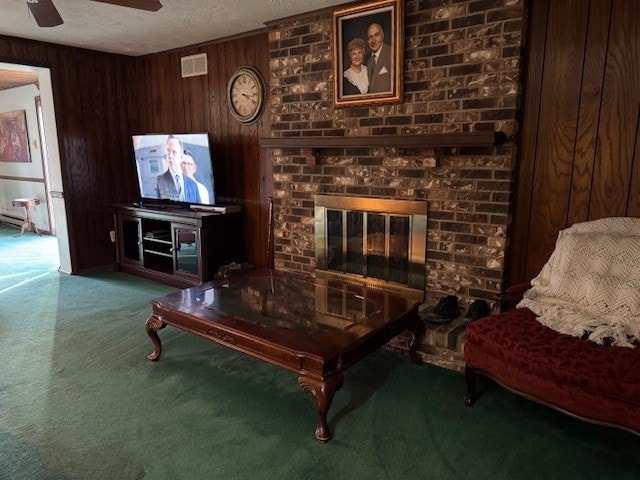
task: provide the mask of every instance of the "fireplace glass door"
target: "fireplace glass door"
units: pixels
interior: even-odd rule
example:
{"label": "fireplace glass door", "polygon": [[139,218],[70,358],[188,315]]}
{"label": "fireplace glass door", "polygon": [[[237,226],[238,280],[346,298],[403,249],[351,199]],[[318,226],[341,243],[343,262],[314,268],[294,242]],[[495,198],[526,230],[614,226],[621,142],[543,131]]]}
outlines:
{"label": "fireplace glass door", "polygon": [[328,224],[327,239],[329,255],[327,269],[406,284],[408,280],[410,219],[408,216],[397,216],[378,213],[348,212],[329,210],[327,216],[329,220]]}
{"label": "fireplace glass door", "polygon": [[[426,231],[426,208],[423,202],[364,199],[359,199],[354,205],[351,197],[344,206],[336,197],[316,196],[316,269],[382,280],[421,289],[424,285]],[[388,207],[387,211],[379,207]],[[328,205],[323,205],[324,200]]]}

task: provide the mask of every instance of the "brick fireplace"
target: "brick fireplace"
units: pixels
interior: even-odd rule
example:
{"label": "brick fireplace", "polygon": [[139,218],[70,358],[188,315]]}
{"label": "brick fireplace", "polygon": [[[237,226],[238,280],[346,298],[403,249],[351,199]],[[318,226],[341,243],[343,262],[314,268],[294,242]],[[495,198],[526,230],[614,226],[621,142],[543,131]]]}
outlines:
{"label": "brick fireplace", "polygon": [[[272,139],[300,139],[300,146],[290,142],[272,144],[274,199],[274,260],[276,268],[316,273],[315,196],[353,196],[375,199],[419,200],[427,204],[427,223],[424,296],[427,302],[434,303],[443,295],[458,294],[463,309],[477,297],[492,301],[502,287],[516,149],[513,141],[495,145],[423,144],[412,141],[419,136],[502,132],[512,139],[517,132],[516,107],[520,94],[519,78],[524,17],[522,0],[430,1],[405,1],[405,27],[403,101],[397,104],[340,108],[333,107],[333,41],[331,9],[276,22],[270,25],[270,99]],[[456,323],[429,329],[423,354],[427,360],[456,370],[462,367],[461,347],[464,340],[464,327]],[[388,144],[338,143],[310,152],[313,137],[375,138],[387,135],[397,140]],[[392,346],[403,349],[402,338]]]}

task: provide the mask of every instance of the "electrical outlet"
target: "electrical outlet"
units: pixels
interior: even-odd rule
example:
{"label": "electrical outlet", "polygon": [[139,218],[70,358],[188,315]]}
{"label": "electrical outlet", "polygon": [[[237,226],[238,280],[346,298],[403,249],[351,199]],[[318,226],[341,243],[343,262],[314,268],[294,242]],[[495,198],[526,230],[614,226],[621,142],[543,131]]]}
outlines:
{"label": "electrical outlet", "polygon": [[115,242],[115,231],[113,230],[109,232],[111,242]]}

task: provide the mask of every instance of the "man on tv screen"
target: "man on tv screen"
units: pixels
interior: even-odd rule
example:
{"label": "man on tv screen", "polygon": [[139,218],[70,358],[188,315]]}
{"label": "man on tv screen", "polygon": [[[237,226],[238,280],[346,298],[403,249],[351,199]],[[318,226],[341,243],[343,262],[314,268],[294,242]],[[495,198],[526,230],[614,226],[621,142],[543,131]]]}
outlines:
{"label": "man on tv screen", "polygon": [[166,142],[166,158],[168,166],[167,170],[162,174],[157,176],[157,197],[160,199],[167,199],[186,202],[200,203],[200,197],[197,185],[193,179],[186,175],[183,175],[181,163],[183,154],[183,145],[181,140],[174,136],[170,135]]}
{"label": "man on tv screen", "polygon": [[191,179],[195,182],[198,189],[199,194],[201,203],[206,204],[210,203],[209,197],[209,193],[206,186],[197,180],[195,174],[197,170],[197,165],[195,161],[195,155],[191,150],[187,149],[183,153],[182,160],[181,164],[183,173],[185,175]]}

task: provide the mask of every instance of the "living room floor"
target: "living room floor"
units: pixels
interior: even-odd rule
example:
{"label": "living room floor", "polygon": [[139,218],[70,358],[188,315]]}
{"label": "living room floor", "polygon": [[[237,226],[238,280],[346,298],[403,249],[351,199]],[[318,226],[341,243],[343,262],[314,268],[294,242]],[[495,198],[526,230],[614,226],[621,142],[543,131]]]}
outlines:
{"label": "living room floor", "polygon": [[635,479],[640,469],[640,438],[623,431],[587,424],[511,394],[491,381],[480,382],[478,402],[471,408],[463,406],[464,378],[457,372],[432,365],[414,366],[404,354],[380,350],[346,372],[343,388],[337,393],[327,419],[335,437],[324,446],[314,441],[315,407],[311,396],[299,388],[295,375],[169,327],[160,332],[165,347],[161,361],[152,364],[146,357],[154,348],[143,327],[150,312],[148,300],[175,290],[171,287],[107,269],[76,276],[61,275],[54,260],[37,255],[56,240],[27,233],[21,238],[12,237],[16,230],[0,224],[0,471],[5,479],[89,479],[336,478],[397,479]]}

